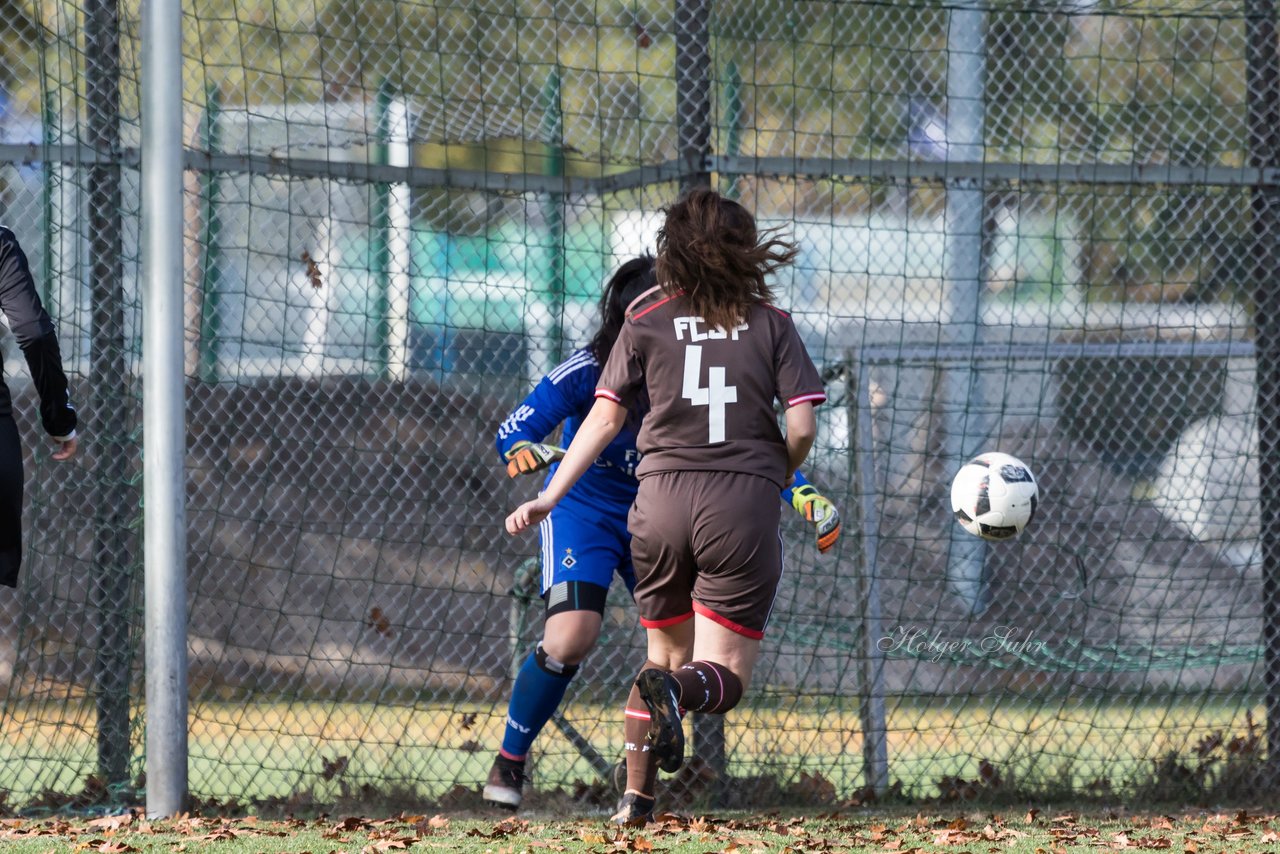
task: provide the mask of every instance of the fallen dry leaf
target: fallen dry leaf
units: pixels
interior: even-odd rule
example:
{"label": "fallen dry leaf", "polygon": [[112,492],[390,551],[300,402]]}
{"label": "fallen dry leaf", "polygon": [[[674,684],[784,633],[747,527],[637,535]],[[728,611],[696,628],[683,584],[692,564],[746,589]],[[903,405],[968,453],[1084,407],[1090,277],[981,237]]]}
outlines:
{"label": "fallen dry leaf", "polygon": [[370,821],[366,818],[358,816],[349,816],[342,819],[334,825],[334,829],[345,831],[352,831],[364,829],[370,826]]}
{"label": "fallen dry leaf", "polygon": [[132,813],[126,813],[114,815],[104,816],[87,822],[87,826],[94,828],[113,830],[128,826],[132,823],[133,819]]}
{"label": "fallen dry leaf", "polygon": [[128,854],[128,852],[138,852],[140,849],[118,842],[105,842],[94,850],[104,854]]}

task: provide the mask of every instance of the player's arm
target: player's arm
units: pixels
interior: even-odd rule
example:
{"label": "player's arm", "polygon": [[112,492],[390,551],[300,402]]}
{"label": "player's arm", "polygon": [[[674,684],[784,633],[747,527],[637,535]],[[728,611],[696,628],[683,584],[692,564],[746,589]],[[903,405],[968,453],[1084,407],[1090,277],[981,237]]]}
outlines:
{"label": "player's arm", "polygon": [[839,519],[833,505],[817,492],[797,471],[806,458],[816,438],[816,420],[814,406],[826,400],[820,376],[807,353],[794,325],[786,315],[786,322],[780,330],[775,343],[775,366],[777,374],[777,399],[785,405],[785,438],[788,460],[788,485],[790,489],[792,506],[817,527],[820,551],[825,551],[833,546],[839,534]]}
{"label": "player's arm", "polygon": [[583,398],[581,392],[582,382],[555,382],[551,375],[557,375],[558,369],[540,381],[533,391],[502,422],[496,436],[495,447],[505,463],[509,477],[543,470],[564,456],[564,448],[542,441],[566,418],[583,407],[585,401],[591,401],[590,394]]}
{"label": "player's arm", "polygon": [[782,499],[788,503],[808,522],[815,526],[819,551],[824,554],[836,544],[841,532],[841,522],[838,510],[832,502],[818,491],[807,479],[801,471],[796,470],[792,486],[782,491]]}
{"label": "player's arm", "polygon": [[594,463],[597,458],[621,430],[625,422],[627,411],[621,404],[600,397],[587,415],[546,488],[536,499],[524,503],[508,516],[505,527],[509,534],[516,534],[541,522],[577,481]]}
{"label": "player's arm", "polygon": [[10,229],[0,227],[0,309],[4,314],[24,356],[40,401],[39,408],[43,428],[59,446],[53,457],[61,461],[70,457],[76,452],[77,414],[70,401],[67,380],[62,367],[60,349],[53,324],[39,299],[26,255]]}
{"label": "player's arm", "polygon": [[787,474],[787,482],[790,483],[795,473],[804,462],[816,439],[817,427],[813,404],[808,401],[789,406],[785,412],[785,439],[788,463]]}

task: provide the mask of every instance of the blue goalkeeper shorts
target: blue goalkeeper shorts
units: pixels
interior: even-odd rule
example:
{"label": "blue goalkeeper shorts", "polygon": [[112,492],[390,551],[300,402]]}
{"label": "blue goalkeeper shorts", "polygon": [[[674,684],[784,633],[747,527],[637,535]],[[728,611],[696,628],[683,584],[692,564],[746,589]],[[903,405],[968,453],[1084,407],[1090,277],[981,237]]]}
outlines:
{"label": "blue goalkeeper shorts", "polygon": [[633,591],[636,581],[630,553],[630,535],[627,529],[627,508],[619,508],[617,513],[589,512],[578,502],[562,501],[540,525],[541,557],[541,592],[544,596],[554,585],[566,582],[586,582],[608,589],[616,572],[629,591]]}

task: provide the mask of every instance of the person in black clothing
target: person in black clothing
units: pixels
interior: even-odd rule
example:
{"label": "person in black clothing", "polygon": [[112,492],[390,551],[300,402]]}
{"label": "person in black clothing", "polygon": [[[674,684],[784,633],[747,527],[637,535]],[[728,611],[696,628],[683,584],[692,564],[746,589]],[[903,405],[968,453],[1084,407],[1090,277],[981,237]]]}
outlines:
{"label": "person in black clothing", "polygon": [[[58,446],[51,457],[63,462],[73,457],[77,449],[77,414],[71,403],[54,326],[39,298],[26,256],[11,229],[0,226],[0,308],[23,353],[40,400],[39,408],[42,426]],[[13,418],[11,396],[0,367],[0,585],[16,587],[22,557],[21,514],[23,499],[23,456],[17,426]]]}

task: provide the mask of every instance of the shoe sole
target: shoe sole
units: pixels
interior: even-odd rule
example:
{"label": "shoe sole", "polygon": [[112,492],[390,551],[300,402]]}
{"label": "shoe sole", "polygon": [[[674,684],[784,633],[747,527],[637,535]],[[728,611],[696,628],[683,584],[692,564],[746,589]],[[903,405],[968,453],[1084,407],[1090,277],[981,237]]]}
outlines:
{"label": "shoe sole", "polygon": [[[637,803],[633,800],[624,804],[620,804],[620,808],[610,819],[611,823],[626,827],[641,826],[654,821],[654,812],[652,803],[645,812],[634,811]],[[627,799],[627,795],[623,795],[623,802]]]}
{"label": "shoe sole", "polygon": [[612,768],[611,778],[617,794],[620,798],[625,793],[627,786],[627,774],[626,761],[624,757]]}
{"label": "shoe sole", "polygon": [[482,799],[486,804],[516,812],[522,800],[522,794],[510,788],[485,785],[482,794]]}
{"label": "shoe sole", "polygon": [[676,695],[671,688],[668,675],[659,670],[646,670],[637,679],[637,687],[642,700],[646,703],[651,717],[648,739],[650,743],[650,750],[662,771],[673,774],[683,764],[685,740]]}

